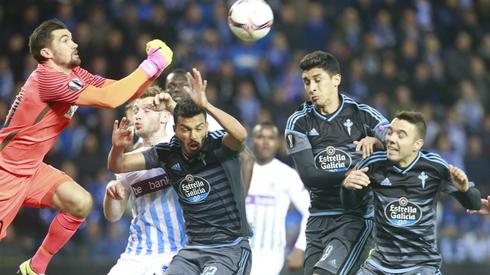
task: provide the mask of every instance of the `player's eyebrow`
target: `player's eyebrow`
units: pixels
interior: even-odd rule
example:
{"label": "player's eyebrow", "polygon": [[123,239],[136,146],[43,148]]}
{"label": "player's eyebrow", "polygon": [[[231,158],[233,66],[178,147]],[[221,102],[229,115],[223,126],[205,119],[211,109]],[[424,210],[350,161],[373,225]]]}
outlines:
{"label": "player's eyebrow", "polygon": [[61,35],[62,36],[58,39],[61,41],[64,37],[70,38],[71,37],[67,34],[65,34]]}
{"label": "player's eyebrow", "polygon": [[395,131],[398,133],[402,133],[406,135],[407,135],[407,132],[405,130],[401,129],[396,129]]}

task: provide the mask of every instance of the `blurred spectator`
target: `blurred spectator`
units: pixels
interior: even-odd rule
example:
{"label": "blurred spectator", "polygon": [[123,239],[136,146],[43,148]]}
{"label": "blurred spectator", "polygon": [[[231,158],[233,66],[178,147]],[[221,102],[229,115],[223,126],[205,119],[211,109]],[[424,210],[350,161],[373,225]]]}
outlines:
{"label": "blurred spectator", "polygon": [[[228,9],[235,0],[165,0],[63,1],[41,0],[37,1],[3,1],[0,7],[0,62],[0,119],[4,120],[14,96],[19,92],[27,76],[38,64],[28,55],[28,36],[39,22],[48,18],[58,17],[72,30],[79,51],[85,58],[85,65],[104,76],[116,79],[133,71],[145,55],[145,44],[149,39],[160,38],[174,50],[173,68],[201,68],[209,82],[209,92],[213,102],[249,125],[262,120],[271,120],[282,129],[288,117],[305,98],[298,56],[303,56],[305,50],[323,50],[334,52],[343,61],[341,91],[370,104],[386,116],[405,108],[422,110],[427,121],[428,129],[425,148],[436,148],[450,163],[464,165],[479,187],[490,192],[490,181],[483,176],[490,152],[490,113],[486,112],[490,107],[490,1],[451,0],[437,1],[420,0],[408,1],[380,0],[334,1],[280,0],[267,1],[274,9],[274,24],[268,36],[254,43],[242,42],[230,32],[227,22]],[[62,169],[90,188],[96,198],[102,187],[96,179],[105,175],[105,159],[110,148],[113,120],[121,117],[122,111],[95,110],[79,107],[71,125],[61,136],[53,150],[46,157],[46,161]],[[441,209],[440,245],[445,262],[490,261],[490,218],[467,217],[462,209],[455,209],[450,201],[442,198]],[[79,236],[83,242],[74,242],[72,246],[87,245],[84,254],[98,262],[109,260],[119,242],[118,227],[109,227],[99,218],[102,213],[94,211],[88,232]],[[49,217],[50,212],[27,211],[18,218],[21,225],[12,229],[0,252],[0,266],[7,247],[15,254],[23,252],[41,239],[25,239],[21,230],[42,220]],[[74,247],[67,247],[66,257],[76,255]],[[281,160],[290,163],[290,159],[280,153]]]}

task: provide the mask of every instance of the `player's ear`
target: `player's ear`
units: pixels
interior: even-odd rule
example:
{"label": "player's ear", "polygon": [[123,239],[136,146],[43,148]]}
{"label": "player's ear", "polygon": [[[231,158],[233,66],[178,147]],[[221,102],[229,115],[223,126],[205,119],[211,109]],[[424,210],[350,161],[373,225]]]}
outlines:
{"label": "player's ear", "polygon": [[414,150],[415,152],[421,150],[421,148],[422,148],[424,144],[424,140],[423,139],[419,139],[415,141],[414,146]]}
{"label": "player's ear", "polygon": [[163,111],[161,114],[160,121],[161,124],[166,124],[169,120],[172,115],[171,113],[167,111]]}
{"label": "player's ear", "polygon": [[48,48],[42,48],[40,51],[41,56],[47,59],[49,59],[53,58],[53,54],[51,50]]}
{"label": "player's ear", "polygon": [[336,74],[332,76],[332,81],[335,87],[338,87],[340,85],[341,81],[341,76],[340,74]]}

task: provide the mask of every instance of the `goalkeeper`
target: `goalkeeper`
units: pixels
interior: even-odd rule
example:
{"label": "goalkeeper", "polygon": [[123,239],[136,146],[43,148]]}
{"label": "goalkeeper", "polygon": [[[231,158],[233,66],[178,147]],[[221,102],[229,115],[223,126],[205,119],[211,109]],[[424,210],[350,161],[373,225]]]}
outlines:
{"label": "goalkeeper", "polygon": [[147,57],[133,73],[118,81],[110,80],[90,73],[79,66],[81,62],[77,49],[78,45],[72,39],[72,35],[61,21],[54,19],[45,21],[35,29],[29,38],[30,52],[39,64],[29,77],[13,102],[0,134],[0,239],[4,238],[8,227],[22,206],[41,208],[54,208],[60,211],[51,222],[47,235],[34,256],[21,264],[18,273],[23,275],[44,274],[53,255],[59,251],[74,234],[91,210],[93,202],[90,194],[67,175],[59,170],[44,163],[43,159],[55,142],[59,134],[67,127],[78,106],[90,106],[102,108],[116,108],[130,99],[139,97],[172,61],[172,52],[161,40],[153,40],[147,44]]}

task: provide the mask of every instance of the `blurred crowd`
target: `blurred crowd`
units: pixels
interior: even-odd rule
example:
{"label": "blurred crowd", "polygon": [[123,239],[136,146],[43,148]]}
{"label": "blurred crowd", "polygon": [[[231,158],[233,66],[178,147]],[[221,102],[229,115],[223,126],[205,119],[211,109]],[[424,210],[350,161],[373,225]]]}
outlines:
{"label": "blurred crowd", "polygon": [[[133,71],[145,57],[145,43],[153,38],[162,39],[174,50],[174,61],[168,71],[177,68],[199,68],[209,82],[207,93],[212,102],[240,119],[249,129],[259,121],[272,120],[283,130],[287,117],[306,99],[298,63],[305,53],[319,49],[333,53],[340,60],[342,75],[341,92],[373,106],[389,119],[400,109],[422,110],[428,123],[428,134],[425,147],[439,153],[450,163],[463,168],[485,196],[490,193],[490,178],[487,170],[490,165],[490,14],[490,0],[403,1],[389,0],[347,0],[341,1],[269,0],[275,16],[271,33],[265,38],[253,43],[238,41],[229,30],[227,23],[228,8],[234,1],[208,0],[112,0],[43,0],[33,1],[18,0],[0,2],[0,83],[0,117],[3,121],[11,103],[26,79],[37,65],[28,52],[28,36],[42,20],[55,17],[63,21],[72,32],[82,60],[82,66],[92,72],[109,78],[118,79]],[[106,183],[114,177],[106,169],[106,159],[110,146],[113,121],[121,117],[124,110],[102,110],[79,108],[70,126],[62,134],[54,149],[48,155],[46,161],[70,175],[92,193],[96,202],[93,212],[73,241],[60,253],[68,257],[87,257],[94,261],[114,260],[122,252],[127,240],[128,220],[109,225],[102,215],[102,202]],[[440,202],[439,229],[439,244],[446,262],[490,263],[490,217],[467,214],[454,199],[442,195]],[[54,212],[46,210],[24,209],[2,244],[0,256],[30,253],[42,239]],[[286,162],[292,162],[282,153],[279,157]],[[291,219],[297,221],[297,213],[292,212]],[[295,227],[297,223],[289,221],[288,226]],[[164,86],[164,76],[158,82]]]}

